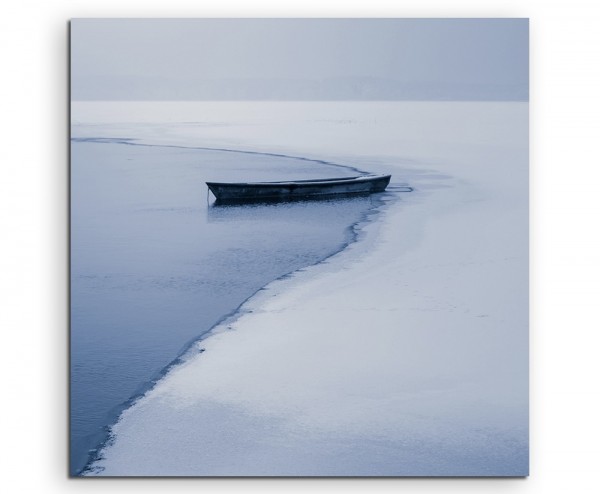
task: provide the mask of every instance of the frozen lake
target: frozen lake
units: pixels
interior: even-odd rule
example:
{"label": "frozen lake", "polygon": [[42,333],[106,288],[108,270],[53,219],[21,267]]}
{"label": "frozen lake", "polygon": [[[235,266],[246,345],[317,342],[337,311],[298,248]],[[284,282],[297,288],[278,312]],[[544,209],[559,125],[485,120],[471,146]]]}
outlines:
{"label": "frozen lake", "polygon": [[[103,423],[113,422],[110,442],[85,474],[115,476],[157,475],[174,476],[523,476],[528,474],[528,103],[442,102],[88,102],[72,105],[75,138],[105,137],[103,143],[85,143],[110,152],[112,137],[136,138],[136,143],[162,145],[166,160],[178,166],[142,168],[138,192],[120,182],[136,168],[133,158],[100,178],[89,177],[78,193],[93,201],[103,212],[88,211],[89,222],[73,217],[73,227],[83,225],[81,238],[73,236],[89,253],[85,264],[106,270],[111,264],[128,274],[138,264],[159,274],[137,276],[148,294],[141,297],[134,311],[123,289],[114,283],[90,296],[91,286],[78,290],[84,303],[112,295],[128,318],[147,318],[150,331],[135,340],[158,347],[165,328],[151,317],[160,285],[163,300],[178,293],[175,286],[194,284],[176,280],[197,272],[177,231],[191,232],[194,221],[220,226],[246,239],[245,224],[255,232],[260,218],[271,224],[290,214],[322,240],[331,233],[336,208],[307,210],[260,209],[231,210],[235,220],[220,218],[230,210],[201,209],[207,203],[202,180],[228,177],[194,178],[198,162],[173,156],[196,152],[174,146],[231,149],[270,154],[257,165],[290,163],[289,171],[297,167],[282,155],[298,155],[322,161],[296,163],[305,173],[341,174],[324,162],[349,164],[373,173],[392,173],[392,182],[373,218],[357,227],[358,239],[333,257],[270,284],[246,301],[238,318],[218,325],[210,336],[191,346],[188,354],[114,421],[118,408]],[[93,236],[110,210],[118,234],[110,248],[101,246]],[[348,242],[346,226],[340,226],[327,256]],[[370,203],[349,215],[347,226],[374,205]],[[115,260],[126,245],[139,245],[119,263]],[[395,187],[407,181],[415,191],[401,196]],[[128,207],[120,207],[111,197],[114,187]],[[175,306],[167,320],[185,322]],[[158,204],[147,204],[135,196],[143,191]],[[143,385],[123,392],[124,400],[144,389]],[[252,245],[253,252],[274,240],[264,238]],[[95,359],[93,341],[84,364]],[[198,236],[193,253],[206,247]],[[193,334],[171,352],[176,356]],[[160,366],[144,375],[162,375]],[[216,153],[228,162],[233,153]],[[161,272],[170,264],[175,275]],[[309,241],[303,234],[291,243]],[[277,180],[266,168],[264,178]],[[85,158],[78,172],[87,173]],[[105,372],[103,361],[95,372]]]}

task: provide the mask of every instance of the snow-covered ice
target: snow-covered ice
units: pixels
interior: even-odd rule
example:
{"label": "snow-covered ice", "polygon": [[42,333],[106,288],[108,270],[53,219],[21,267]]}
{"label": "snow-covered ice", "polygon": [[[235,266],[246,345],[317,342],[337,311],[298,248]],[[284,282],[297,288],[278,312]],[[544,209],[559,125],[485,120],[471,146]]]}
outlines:
{"label": "snow-covered ice", "polygon": [[[271,284],[247,302],[239,318],[222,325],[197,345],[205,351],[190,356],[124,413],[113,429],[113,437],[89,473],[102,475],[407,476],[520,476],[528,474],[528,107],[527,103],[435,102],[245,103],[74,103],[72,117],[80,137],[133,137],[145,142],[274,152],[332,160],[375,172],[392,172],[392,188],[376,218],[360,227],[359,240],[329,260]],[[403,182],[416,187],[411,194],[393,192],[393,184]]]}

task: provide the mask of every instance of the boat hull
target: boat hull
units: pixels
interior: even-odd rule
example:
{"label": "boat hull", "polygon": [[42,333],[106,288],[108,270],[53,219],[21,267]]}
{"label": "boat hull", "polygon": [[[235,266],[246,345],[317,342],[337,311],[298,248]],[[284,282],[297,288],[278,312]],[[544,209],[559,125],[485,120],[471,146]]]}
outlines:
{"label": "boat hull", "polygon": [[228,183],[206,182],[209,188],[219,203],[263,202],[328,198],[336,196],[365,195],[384,191],[390,181],[391,175],[378,175],[376,176],[367,176],[320,180],[311,180],[280,182]]}

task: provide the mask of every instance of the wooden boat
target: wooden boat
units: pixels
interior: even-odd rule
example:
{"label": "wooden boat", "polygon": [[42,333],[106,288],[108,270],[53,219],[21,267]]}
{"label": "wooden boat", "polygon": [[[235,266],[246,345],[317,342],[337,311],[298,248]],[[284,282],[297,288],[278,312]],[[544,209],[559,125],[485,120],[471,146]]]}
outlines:
{"label": "wooden boat", "polygon": [[227,183],[205,182],[219,203],[236,203],[270,201],[280,201],[302,199],[312,199],[327,198],[335,196],[364,195],[379,192],[383,192],[389,183],[391,175],[366,175],[360,176],[324,179],[269,182]]}

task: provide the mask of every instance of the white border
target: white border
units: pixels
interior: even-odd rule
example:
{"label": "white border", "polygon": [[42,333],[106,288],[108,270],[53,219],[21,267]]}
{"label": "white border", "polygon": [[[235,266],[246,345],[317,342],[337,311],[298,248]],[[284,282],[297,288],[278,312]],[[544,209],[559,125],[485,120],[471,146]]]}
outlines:
{"label": "white border", "polygon": [[[11,0],[4,3],[0,22],[2,119],[3,142],[0,146],[0,223],[2,230],[0,327],[3,337],[1,364],[7,388],[2,409],[1,485],[8,492],[115,492],[281,492],[488,492],[599,492],[598,463],[600,456],[600,394],[597,382],[599,337],[598,295],[600,291],[599,170],[598,151],[600,100],[600,9],[594,1],[460,0],[425,0],[405,2],[390,0],[338,1],[317,0],[200,2],[191,0],[150,1],[120,0],[55,1]],[[67,358],[66,307],[67,109],[67,19],[75,17],[202,17],[261,17],[296,16],[315,17],[530,17],[532,86],[531,125],[531,172],[532,460],[531,477],[526,480],[163,480],[67,480],[66,475],[66,404]]]}

